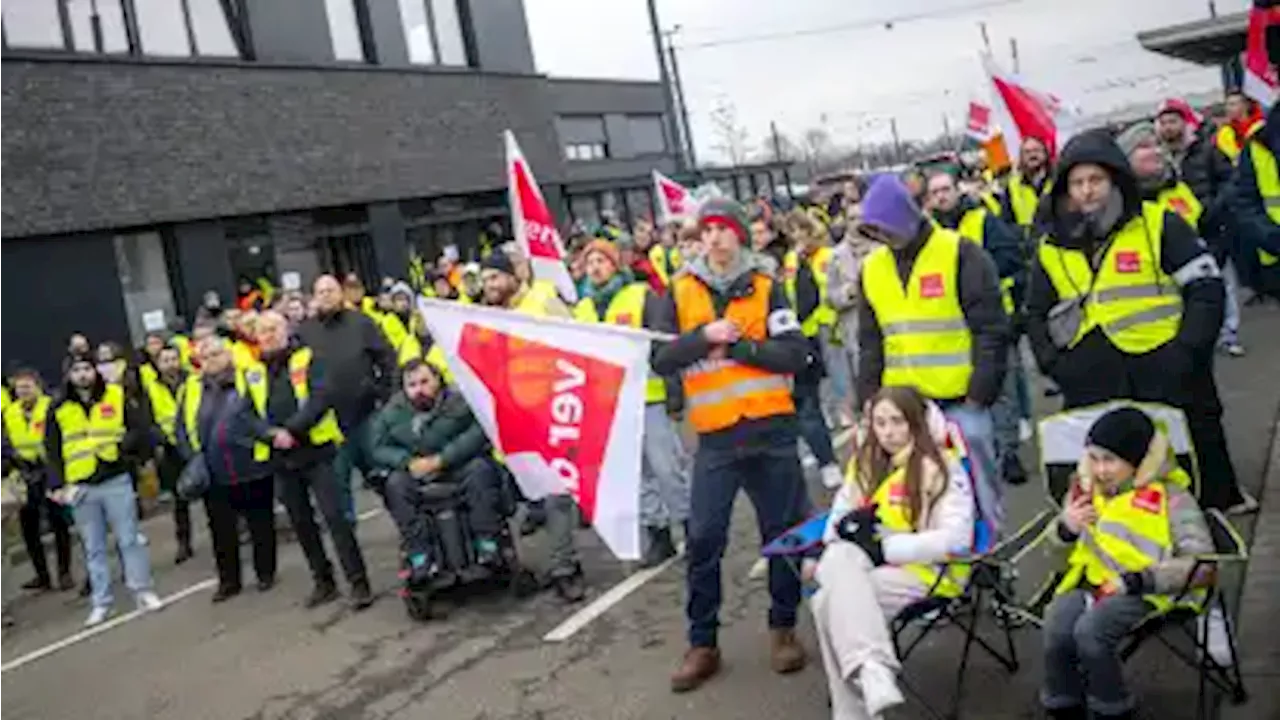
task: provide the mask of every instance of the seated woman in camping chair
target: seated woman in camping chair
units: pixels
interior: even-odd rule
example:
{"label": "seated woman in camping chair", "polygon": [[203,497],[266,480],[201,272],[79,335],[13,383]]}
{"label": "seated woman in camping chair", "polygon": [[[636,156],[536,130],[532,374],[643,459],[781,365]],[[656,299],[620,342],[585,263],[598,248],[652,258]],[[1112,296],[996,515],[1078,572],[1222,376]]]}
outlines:
{"label": "seated woman in camping chair", "polygon": [[1056,537],[1072,545],[1065,573],[1047,610],[1044,623],[1045,673],[1040,699],[1051,717],[1060,720],[1084,720],[1090,711],[1095,719],[1132,718],[1134,701],[1124,683],[1118,645],[1149,613],[1166,610],[1178,603],[1196,603],[1197,594],[1182,591],[1212,582],[1212,568],[1199,572],[1193,555],[1213,553],[1214,545],[1204,515],[1187,487],[1189,477],[1177,466],[1164,433],[1158,431],[1148,415],[1136,407],[1121,407],[1100,417],[1088,431],[1084,455],[1062,505]]}
{"label": "seated woman in camping chair", "polygon": [[865,720],[878,717],[888,708],[904,702],[896,681],[899,665],[888,622],[900,611],[935,591],[960,593],[961,587],[937,565],[951,555],[968,553],[972,548],[976,508],[971,480],[960,464],[942,450],[946,431],[942,413],[910,387],[883,387],[870,402],[870,432],[852,462],[845,482],[833,504],[824,538],[826,548],[816,566],[806,564],[805,575],[819,586],[811,603],[830,689],[833,720]]}

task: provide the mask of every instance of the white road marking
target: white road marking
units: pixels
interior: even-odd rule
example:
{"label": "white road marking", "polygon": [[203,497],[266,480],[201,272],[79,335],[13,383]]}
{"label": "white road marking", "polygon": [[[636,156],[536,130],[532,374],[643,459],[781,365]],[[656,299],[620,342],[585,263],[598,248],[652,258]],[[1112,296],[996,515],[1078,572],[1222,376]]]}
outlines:
{"label": "white road marking", "polygon": [[[45,657],[66,648],[111,630],[147,614],[145,611],[135,609],[131,612],[112,618],[96,626],[82,630],[68,637],[45,646],[0,666],[0,673],[7,672]],[[217,579],[211,578],[192,585],[161,600],[166,607],[193,594],[215,587],[217,583]]]}
{"label": "white road marking", "polygon": [[[40,648],[0,666],[0,673],[4,673],[48,656],[61,650],[84,641],[134,620],[146,614],[143,610],[136,610],[113,617],[94,627],[84,629],[72,635]],[[218,579],[210,578],[194,584],[167,597],[161,599],[166,607],[201,591],[216,587]],[[381,508],[372,508],[357,515],[358,521],[364,521],[380,515],[385,511]]]}
{"label": "white road marking", "polygon": [[617,584],[594,601],[571,616],[545,635],[543,640],[549,642],[562,642],[568,639],[646,583],[664,571],[684,555],[679,554],[656,566],[634,573]]}

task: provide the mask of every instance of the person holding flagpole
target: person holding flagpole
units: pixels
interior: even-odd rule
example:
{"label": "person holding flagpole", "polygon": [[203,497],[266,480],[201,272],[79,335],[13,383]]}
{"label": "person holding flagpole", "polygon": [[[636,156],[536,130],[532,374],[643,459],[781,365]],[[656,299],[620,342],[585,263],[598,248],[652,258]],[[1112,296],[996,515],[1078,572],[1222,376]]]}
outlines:
{"label": "person holding flagpole", "polygon": [[[670,682],[674,693],[695,690],[721,669],[717,643],[718,614],[721,602],[721,564],[737,490],[744,489],[754,505],[763,542],[768,542],[805,518],[810,506],[798,456],[796,411],[791,391],[792,377],[805,369],[811,351],[783,286],[757,267],[754,254],[743,249],[749,238],[747,214],[742,205],[728,198],[712,198],[699,207],[698,220],[707,253],[687,261],[686,270],[675,277],[670,293],[662,299],[652,329],[679,335],[675,340],[654,347],[653,370],[660,375],[681,374],[688,420],[700,436],[694,462],[687,544],[687,622],[689,647]],[[774,558],[769,566],[771,666],[778,673],[796,672],[806,665],[806,654],[794,631],[801,592],[799,577],[782,561]]]}
{"label": "person holding flagpole", "polygon": [[[481,276],[484,304],[534,316],[573,319],[573,313],[559,296],[551,283],[535,281],[531,284],[522,283],[517,276],[515,264],[507,252],[492,252],[481,262]],[[567,493],[548,496],[543,503],[551,546],[551,567],[549,572],[551,583],[559,596],[567,602],[579,602],[586,595],[580,559],[574,543],[573,533],[576,523],[573,498]],[[535,372],[540,372],[540,368],[530,368]]]}

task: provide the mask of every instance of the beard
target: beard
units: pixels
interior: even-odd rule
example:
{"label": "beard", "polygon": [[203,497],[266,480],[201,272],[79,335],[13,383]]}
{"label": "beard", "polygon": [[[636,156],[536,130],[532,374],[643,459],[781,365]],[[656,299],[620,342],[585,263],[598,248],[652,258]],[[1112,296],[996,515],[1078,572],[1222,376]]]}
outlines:
{"label": "beard", "polygon": [[436,403],[436,398],[425,395],[414,395],[409,397],[409,401],[416,411],[426,411],[431,409]]}

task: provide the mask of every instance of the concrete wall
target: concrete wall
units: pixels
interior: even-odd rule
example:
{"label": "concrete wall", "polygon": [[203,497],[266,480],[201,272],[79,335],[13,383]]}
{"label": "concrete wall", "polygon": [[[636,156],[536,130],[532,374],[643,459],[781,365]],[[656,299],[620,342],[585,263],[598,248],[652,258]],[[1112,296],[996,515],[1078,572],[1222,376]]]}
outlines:
{"label": "concrete wall", "polygon": [[502,129],[513,128],[541,183],[561,182],[565,176],[545,78],[437,70],[349,69],[141,62],[43,60],[8,58],[3,75],[3,237],[30,236],[475,191],[503,186]]}

